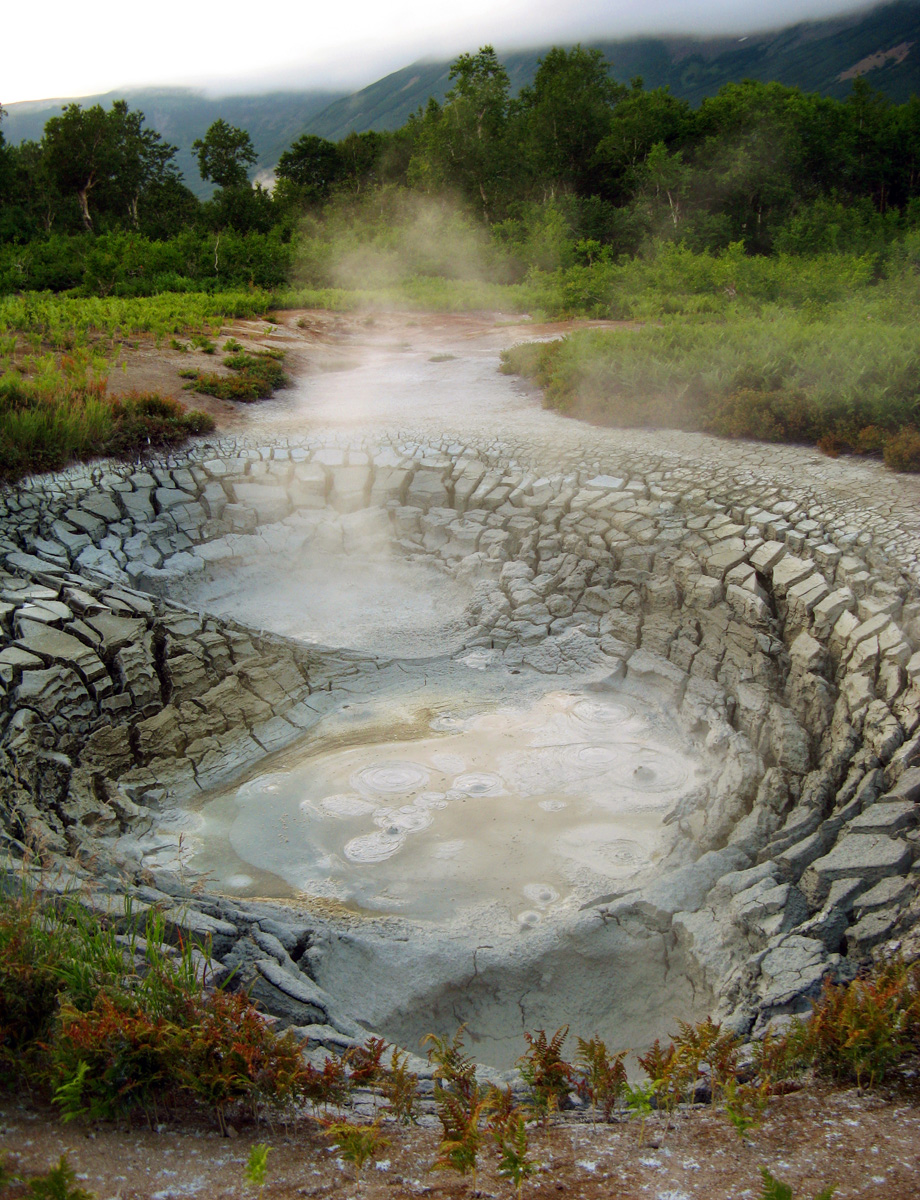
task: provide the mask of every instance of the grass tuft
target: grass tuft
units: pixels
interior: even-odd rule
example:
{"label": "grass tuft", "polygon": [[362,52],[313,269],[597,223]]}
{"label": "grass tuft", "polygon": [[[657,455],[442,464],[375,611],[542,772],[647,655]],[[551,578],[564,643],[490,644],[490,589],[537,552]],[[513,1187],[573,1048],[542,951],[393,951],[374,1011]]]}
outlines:
{"label": "grass tuft", "polygon": [[180,444],[192,436],[213,431],[213,418],[199,411],[187,412],[178,401],[152,393],[133,392],[123,396],[108,396],[103,381],[79,382],[62,379],[49,386],[9,377],[0,380],[0,480],[11,483],[29,473],[56,470],[74,462],[107,455],[128,458]]}

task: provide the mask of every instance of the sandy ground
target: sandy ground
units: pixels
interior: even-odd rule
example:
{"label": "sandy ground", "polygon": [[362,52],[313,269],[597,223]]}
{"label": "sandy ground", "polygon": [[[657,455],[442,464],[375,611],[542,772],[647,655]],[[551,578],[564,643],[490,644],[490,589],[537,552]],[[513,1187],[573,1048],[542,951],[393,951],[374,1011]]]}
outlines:
{"label": "sandy ground", "polygon": [[[875,1200],[909,1200],[920,1195],[920,1106],[824,1088],[773,1099],[761,1126],[742,1142],[721,1113],[702,1107],[678,1114],[668,1129],[662,1116],[649,1118],[641,1145],[639,1122],[625,1119],[593,1128],[588,1119],[560,1121],[547,1130],[533,1129],[530,1154],[541,1164],[536,1175],[525,1184],[524,1197],[564,1196],[576,1200],[754,1200],[762,1195],[761,1167],[792,1187],[794,1200],[811,1200],[820,1191],[836,1183],[836,1198],[865,1197]],[[362,1197],[369,1200],[407,1196],[511,1198],[512,1185],[496,1174],[497,1154],[487,1145],[474,1191],[472,1178],[430,1169],[436,1157],[439,1126],[409,1129],[384,1121],[381,1127],[390,1144],[379,1152],[379,1164],[366,1166],[358,1187],[351,1167],[341,1162],[319,1122],[302,1116],[285,1127],[242,1127],[226,1140],[211,1125],[169,1121],[157,1129],[62,1125],[47,1114],[10,1103],[0,1104],[0,1152],[14,1152],[23,1171],[46,1169],[66,1153],[83,1186],[103,1200],[162,1200],[196,1196],[206,1200],[257,1196],[257,1189],[244,1182],[244,1166],[252,1145],[262,1141],[270,1146],[264,1200],[293,1200],[297,1197]],[[370,1109],[351,1120],[370,1121]]]}
{"label": "sandy ground", "polygon": [[253,406],[185,392],[180,369],[221,370],[220,356],[193,351],[184,354],[144,338],[124,353],[110,374],[111,390],[157,389],[213,414],[222,432],[270,437],[274,434],[394,430],[506,440],[513,451],[525,446],[551,460],[555,446],[586,446],[596,453],[655,455],[682,464],[694,462],[704,480],[709,464],[794,489],[811,488],[815,494],[857,514],[867,507],[915,534],[920,510],[920,475],[896,475],[872,458],[830,458],[811,447],[744,442],[675,430],[594,428],[542,408],[538,389],[520,379],[498,374],[499,350],[522,341],[559,337],[580,327],[631,329],[627,322],[577,321],[540,324],[494,314],[433,314],[405,313],[343,314],[312,310],[280,312],[275,325],[262,320],[233,321],[224,326],[218,345],[231,335],[250,348],[283,348],[292,386]]}
{"label": "sandy ground", "polygon": [[[288,312],[274,326],[262,321],[232,322],[218,341],[231,334],[250,347],[283,347],[294,385],[258,407],[226,403],[184,392],[178,371],[192,367],[215,369],[220,359],[195,352],[183,353],[141,339],[112,373],[112,390],[157,389],[212,411],[224,432],[265,436],[284,432],[388,428],[494,436],[550,453],[559,441],[663,455],[698,463],[702,479],[710,463],[793,486],[810,486],[856,512],[867,506],[903,528],[918,529],[920,479],[893,475],[875,461],[826,458],[810,448],[734,443],[675,431],[593,430],[542,409],[535,389],[497,374],[497,352],[524,338],[559,336],[575,325],[541,326],[484,316],[362,315]],[[624,1120],[597,1128],[570,1120],[533,1135],[533,1151],[542,1169],[525,1187],[524,1196],[672,1200],[740,1200],[762,1196],[761,1166],[791,1186],[795,1200],[810,1199],[833,1183],[839,1196],[902,1200],[920,1196],[920,1106],[897,1098],[812,1087],[773,1101],[761,1126],[742,1141],[719,1112],[701,1108],[681,1114],[670,1130],[654,1117],[641,1147],[637,1123]],[[48,1110],[0,1094],[0,1151],[15,1155],[23,1171],[44,1170],[65,1152],[87,1188],[101,1199],[160,1200],[182,1197],[256,1197],[257,1189],[244,1182],[243,1167],[252,1143],[271,1145],[265,1200],[299,1197],[474,1196],[472,1181],[430,1169],[437,1153],[437,1128],[403,1129],[385,1122],[386,1159],[366,1171],[360,1185],[330,1149],[319,1124],[304,1115],[286,1126],[240,1126],[230,1140],[220,1139],[214,1125],[203,1119],[168,1122],[156,1131],[107,1125],[64,1125]],[[489,1150],[478,1184],[481,1197],[508,1197],[514,1189],[495,1174],[496,1156]],[[370,1120],[370,1110],[351,1119]]]}

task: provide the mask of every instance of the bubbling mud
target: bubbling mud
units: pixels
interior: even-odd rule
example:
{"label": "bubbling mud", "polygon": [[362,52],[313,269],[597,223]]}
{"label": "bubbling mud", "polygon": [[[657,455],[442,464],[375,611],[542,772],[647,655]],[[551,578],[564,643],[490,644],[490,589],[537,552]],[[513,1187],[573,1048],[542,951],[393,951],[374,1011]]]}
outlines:
{"label": "bubbling mud", "polygon": [[359,746],[310,754],[281,770],[259,776],[208,801],[200,810],[193,867],[207,872],[213,885],[233,892],[243,862],[260,875],[262,894],[271,893],[270,877],[278,880],[278,892],[329,898],[366,912],[391,913],[436,921],[464,919],[470,912],[499,904],[507,928],[536,925],[560,906],[570,906],[654,867],[670,846],[665,817],[706,771],[659,712],[623,695],[592,697],[570,691],[554,691],[523,705],[483,708],[465,715],[441,714],[430,720],[427,735],[405,742],[375,742],[371,734]]}
{"label": "bubbling mud", "polygon": [[422,657],[460,646],[468,624],[463,616],[469,590],[431,567],[386,555],[350,556],[310,552],[292,560],[289,556],[263,555],[254,562],[210,565],[207,572],[191,576],[176,593],[184,602],[197,609],[304,642],[404,657]]}

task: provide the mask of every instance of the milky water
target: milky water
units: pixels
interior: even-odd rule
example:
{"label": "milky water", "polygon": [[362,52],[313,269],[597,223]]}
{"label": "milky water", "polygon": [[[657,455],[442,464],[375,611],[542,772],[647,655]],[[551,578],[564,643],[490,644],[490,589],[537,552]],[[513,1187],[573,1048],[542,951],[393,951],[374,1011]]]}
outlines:
{"label": "milky water", "polygon": [[521,706],[489,708],[462,716],[441,713],[430,722],[428,736],[314,753],[213,798],[200,810],[192,868],[207,870],[213,884],[228,891],[249,889],[257,877],[261,894],[288,892],[328,898],[365,910],[442,919],[497,900],[506,909],[508,921],[524,927],[539,924],[553,909],[650,868],[665,850],[664,816],[696,781],[700,767],[660,714],[623,695],[558,691]]}
{"label": "milky water", "polygon": [[178,596],[194,608],[237,620],[254,627],[313,644],[337,646],[390,656],[413,657],[442,654],[458,647],[469,627],[463,611],[470,591],[431,567],[392,556],[349,556],[307,552],[292,560],[290,556],[266,555],[256,563],[211,566],[206,574],[191,576]]}

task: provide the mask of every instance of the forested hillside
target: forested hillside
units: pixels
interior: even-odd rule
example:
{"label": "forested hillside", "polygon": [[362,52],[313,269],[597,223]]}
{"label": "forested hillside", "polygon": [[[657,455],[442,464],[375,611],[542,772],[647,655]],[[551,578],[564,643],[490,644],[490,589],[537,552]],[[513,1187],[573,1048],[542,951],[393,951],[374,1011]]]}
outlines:
{"label": "forested hillside", "polygon": [[[749,78],[765,82],[776,81],[841,99],[848,94],[852,79],[862,75],[889,98],[901,103],[920,91],[920,3],[916,0],[900,0],[870,10],[831,20],[815,21],[743,37],[660,36],[592,42],[611,66],[611,75],[622,84],[641,76],[647,88],[669,87],[673,95],[696,106],[726,83]],[[175,161],[187,185],[202,198],[211,193],[198,177],[191,146],[218,117],[248,130],[256,152],[253,174],[273,169],[281,153],[301,133],[312,133],[337,142],[353,132],[398,130],[432,96],[441,103],[451,86],[449,61],[413,63],[348,96],[322,91],[280,92],[210,98],[189,89],[149,89],[82,99],[83,107],[108,106],[124,95],[178,150]],[[39,139],[46,119],[59,114],[67,99],[7,105],[6,137],[10,143]],[[539,63],[550,47],[499,54],[514,95],[533,82]]]}
{"label": "forested hillside", "polygon": [[[219,118],[192,147],[201,180],[217,189],[204,203],[183,183],[176,147],[122,99],[109,108],[72,104],[46,122],[40,140],[0,146],[0,279],[5,287],[71,288],[135,293],[180,286],[221,286],[234,271],[234,281],[275,286],[288,275],[292,239],[304,217],[333,223],[345,204],[362,204],[366,220],[383,205],[380,189],[427,197],[449,195],[487,239],[482,254],[506,281],[533,267],[586,264],[639,252],[653,243],[676,240],[699,252],[740,244],[748,254],[881,250],[920,217],[920,98],[897,105],[857,77],[843,101],[772,82],[728,83],[695,108],[665,88],[616,82],[600,50],[553,48],[541,61],[533,81],[514,95],[510,77],[492,47],[456,59],[444,103],[432,98],[396,131],[353,133],[337,142],[302,134],[280,154],[274,191],[249,183],[259,157],[248,132]],[[312,282],[335,282],[314,253]],[[248,237],[250,248],[235,265],[233,246]],[[224,235],[223,253],[210,252],[212,234]]]}
{"label": "forested hillside", "polygon": [[[622,83],[641,76],[648,88],[669,87],[674,96],[696,105],[727,83],[749,78],[765,82],[777,81],[838,98],[847,96],[851,79],[863,74],[888,97],[901,102],[920,91],[920,4],[915,0],[899,0],[871,11],[832,20],[816,21],[745,37],[651,37],[591,42],[611,65],[611,74]],[[308,131],[337,140],[353,130],[392,130],[403,124],[415,109],[433,95],[440,102],[450,87],[449,63],[415,63],[350,96],[337,99],[311,121]],[[539,61],[547,54],[545,49],[500,55],[514,92],[533,82]]]}
{"label": "forested hillside", "polygon": [[[250,183],[259,156],[248,131],[219,117],[191,146],[199,175],[215,192],[204,202],[182,180],[176,147],[123,99],[108,108],[72,104],[46,122],[39,140],[0,145],[0,290],[26,296],[9,321],[0,350],[12,375],[30,370],[19,336],[29,330],[37,347],[55,319],[36,291],[114,299],[205,292],[231,312],[285,305],[505,308],[551,315],[651,318],[664,324],[631,339],[585,345],[575,354],[520,356],[508,366],[539,376],[556,403],[605,419],[674,422],[726,432],[876,451],[907,430],[897,461],[920,466],[920,363],[914,317],[920,297],[920,97],[894,103],[862,76],[851,79],[843,100],[773,81],[726,83],[695,107],[666,88],[617,81],[600,49],[555,47],[542,56],[532,82],[517,90],[492,46],[456,58],[443,102],[432,97],[396,130],[352,133],[337,141],[302,133],[279,156],[273,189]],[[108,329],[119,320],[109,312],[98,317]]]}

